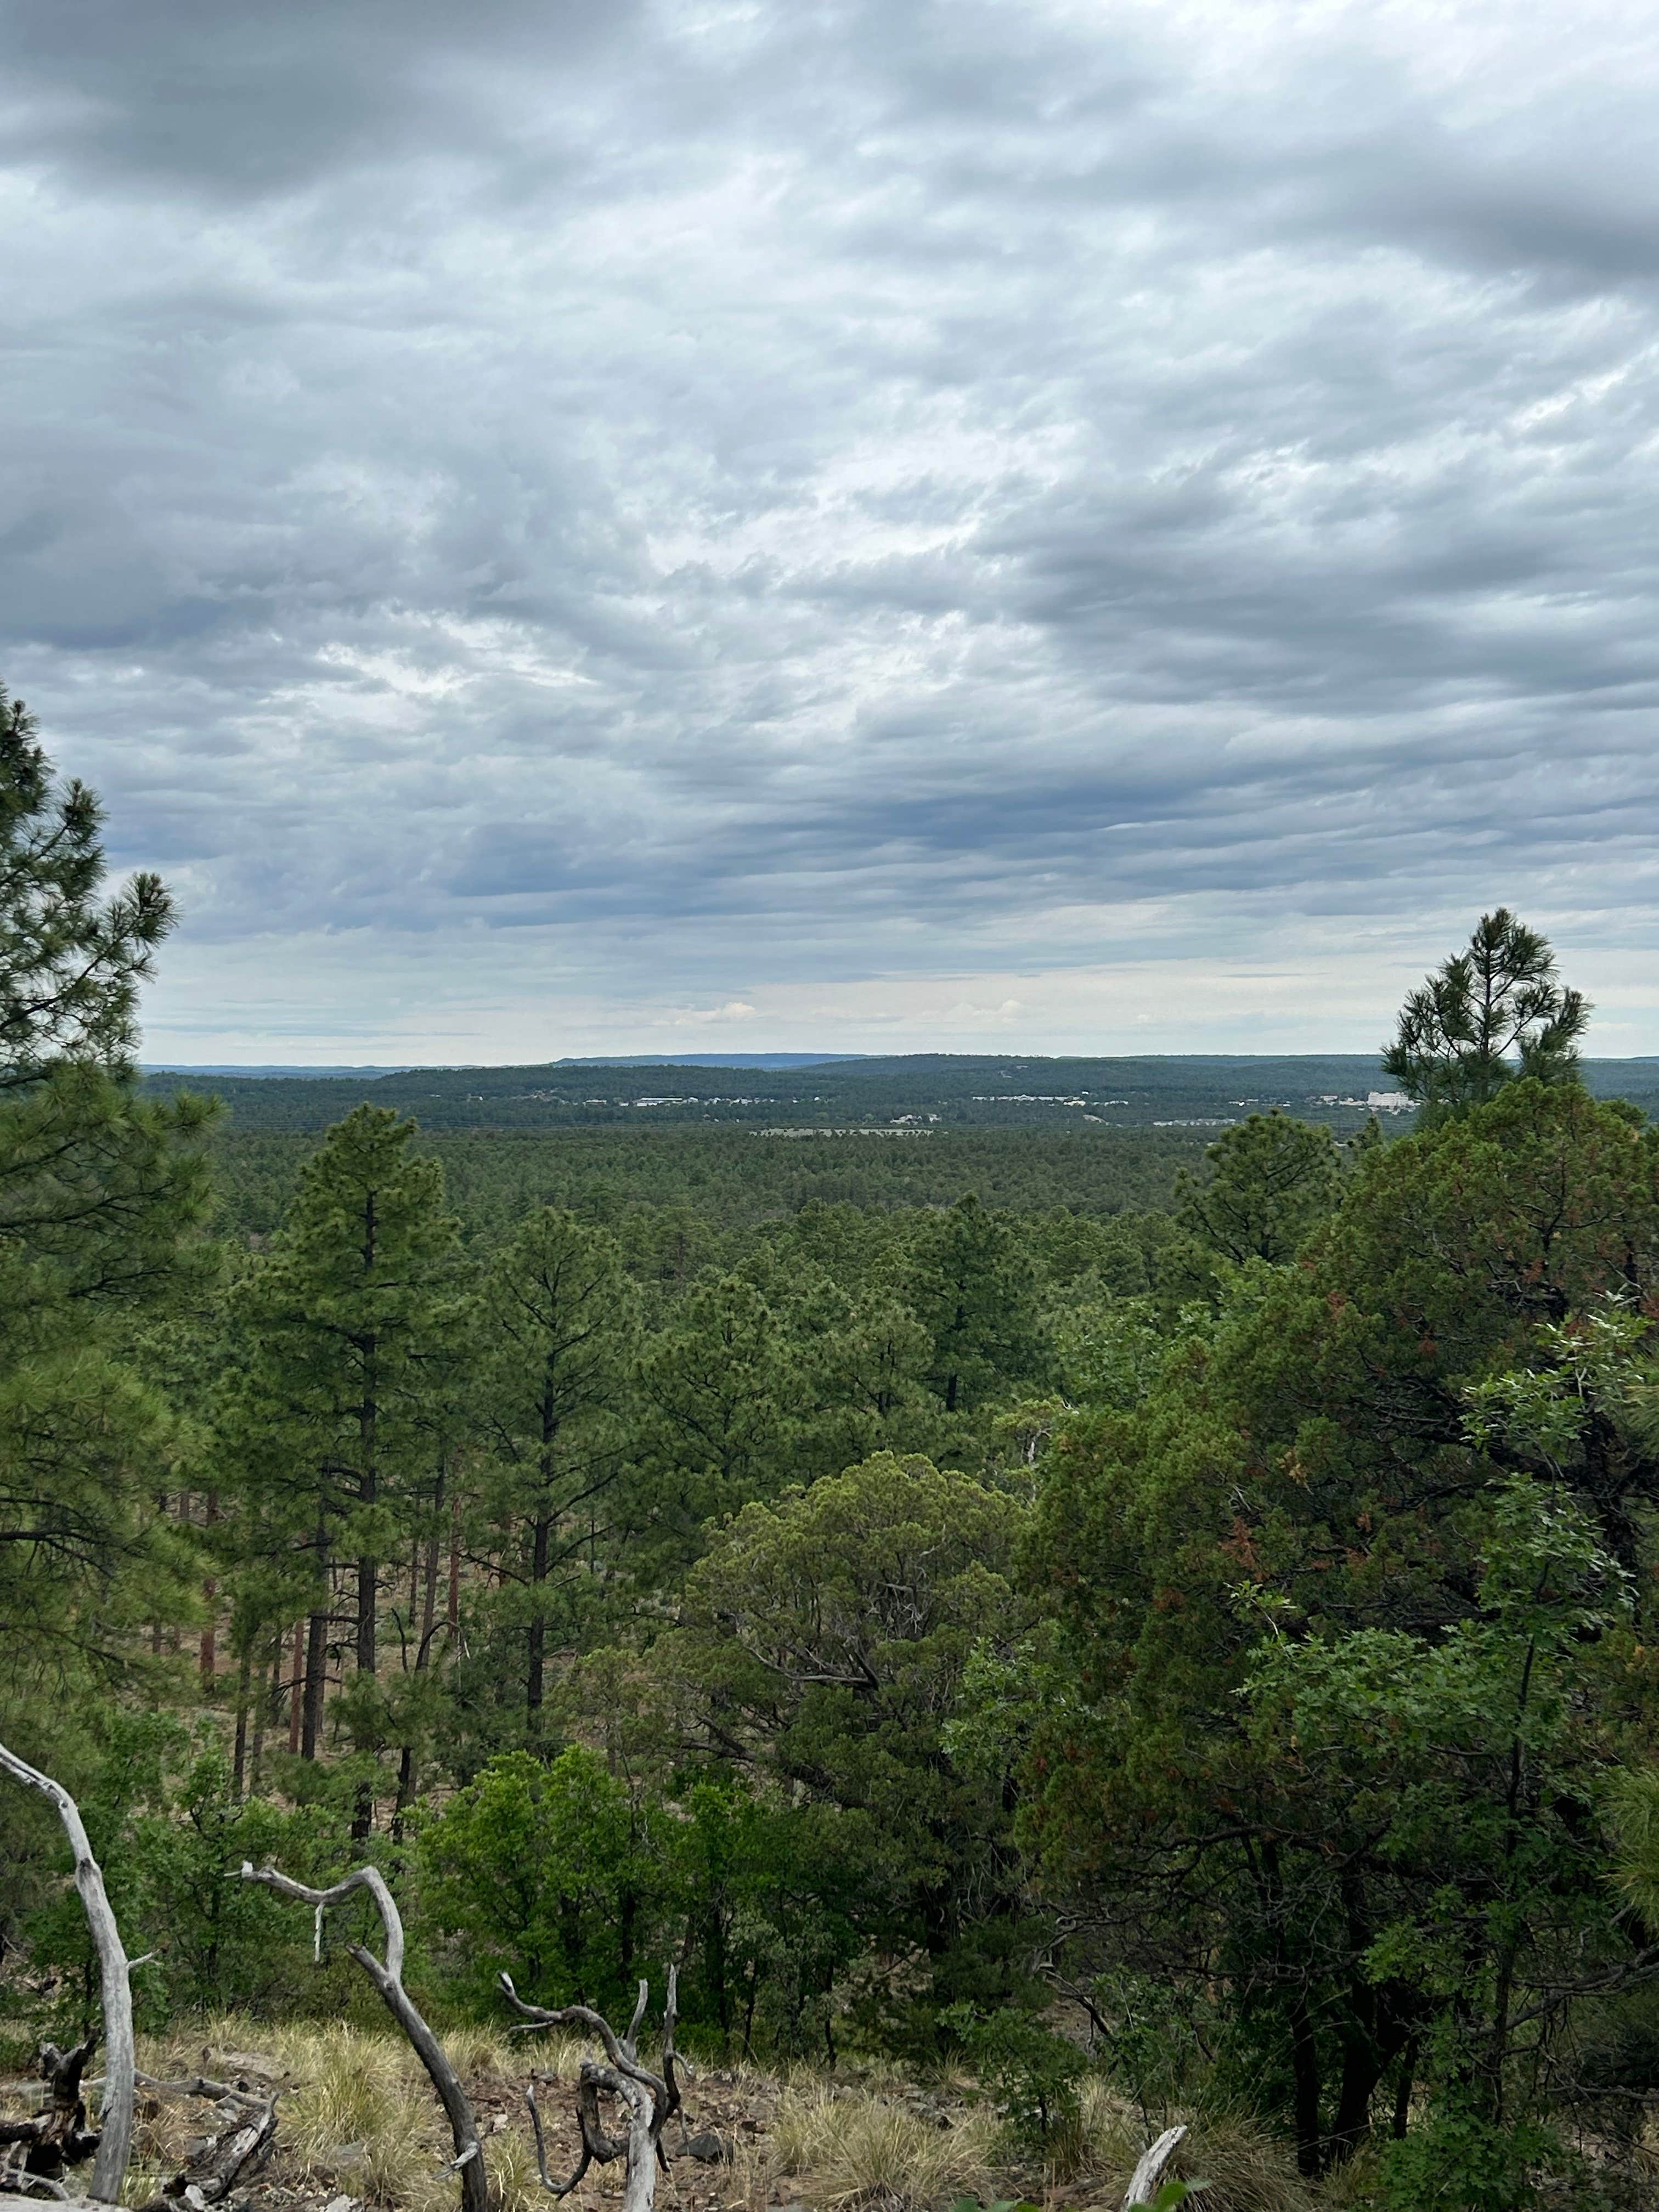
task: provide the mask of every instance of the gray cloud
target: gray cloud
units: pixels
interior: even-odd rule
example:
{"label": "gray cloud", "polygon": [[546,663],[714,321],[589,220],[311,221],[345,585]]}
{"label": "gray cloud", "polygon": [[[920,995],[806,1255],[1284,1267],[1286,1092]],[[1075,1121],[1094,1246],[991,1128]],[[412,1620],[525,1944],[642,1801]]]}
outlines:
{"label": "gray cloud", "polygon": [[[151,1007],[158,1049],[314,1036],[456,1057],[659,1039],[703,1008],[753,1005],[776,1042],[971,1041],[981,1000],[1036,1044],[1072,1042],[1041,982],[1186,963],[1171,1014],[1193,1045],[1235,1037],[1204,981],[1243,957],[1313,978],[1344,927],[1362,977],[1357,1041],[1481,902],[1507,897],[1549,926],[1591,986],[1655,939],[1659,320],[1650,145],[1659,53],[1644,17],[1605,0],[1570,24],[1511,8],[1126,10],[898,0],[647,0],[601,10],[536,0],[228,8],[203,0],[10,0],[0,52],[7,336],[0,507],[0,672],[41,708],[60,756],[106,793],[120,860],[167,869],[189,917]],[[1659,1048],[1659,989],[1626,1006],[1619,1048]],[[1298,1018],[1310,1045],[1351,1014],[1308,990]]]}

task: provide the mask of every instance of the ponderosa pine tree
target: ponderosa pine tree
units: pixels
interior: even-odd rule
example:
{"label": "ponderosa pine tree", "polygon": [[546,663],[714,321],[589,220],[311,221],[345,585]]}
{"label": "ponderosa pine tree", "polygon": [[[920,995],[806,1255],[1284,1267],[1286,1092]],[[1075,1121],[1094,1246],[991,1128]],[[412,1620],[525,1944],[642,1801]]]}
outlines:
{"label": "ponderosa pine tree", "polygon": [[162,1595],[171,1539],[153,1501],[178,1453],[166,1408],[120,1355],[116,1337],[139,1308],[177,1295],[191,1254],[187,1235],[206,1212],[206,1173],[200,1141],[210,1109],[198,1100],[160,1106],[139,1098],[134,1079],[137,992],[174,918],[171,899],[155,876],[141,874],[112,897],[104,895],[103,810],[84,784],[57,781],[27,709],[0,690],[0,1654],[12,1678],[43,1661],[73,1668],[90,1653],[117,1665],[123,1589],[129,1594],[125,1619]]}
{"label": "ponderosa pine tree", "polygon": [[113,898],[104,899],[103,809],[94,793],[76,779],[59,785],[39,739],[35,718],[0,685],[0,1090],[24,1089],[66,1065],[91,1066],[112,1073],[130,1073],[136,1048],[137,986],[152,974],[153,952],[175,923],[174,903],[157,875],[141,872]]}
{"label": "ponderosa pine tree", "polygon": [[641,1403],[637,1451],[640,1480],[633,1510],[635,1540],[641,1556],[657,1563],[687,1560],[701,1550],[701,1524],[757,1497],[773,1496],[790,1480],[799,1380],[787,1333],[766,1297],[750,1278],[736,1273],[694,1284],[647,1351],[640,1368]]}
{"label": "ponderosa pine tree", "polygon": [[302,1171],[299,1189],[273,1254],[240,1285],[234,1302],[242,1340],[242,1368],[225,1416],[226,1443],[242,1471],[251,1533],[265,1547],[279,1543],[303,1559],[309,1592],[301,1753],[314,1758],[319,1745],[337,1568],[351,1574],[354,1663],[365,1685],[376,1675],[381,1569],[408,1541],[417,1483],[428,1469],[431,1403],[443,1383],[442,1357],[459,1261],[454,1222],[444,1212],[441,1167],[412,1151],[415,1125],[389,1110],[363,1105],[331,1129]]}
{"label": "ponderosa pine tree", "polygon": [[1041,1325],[1035,1268],[1023,1237],[1010,1215],[986,1207],[971,1194],[945,1211],[924,1216],[913,1237],[901,1279],[906,1300],[933,1341],[933,1370],[928,1379],[948,1415],[969,1411],[998,1394],[1042,1376],[1051,1353]]}
{"label": "ponderosa pine tree", "polygon": [[1559,984],[1554,954],[1547,939],[1519,921],[1506,908],[1482,916],[1467,950],[1450,957],[1409,995],[1398,1019],[1395,1038],[1382,1055],[1385,1070],[1431,1117],[1461,1112],[1487,1102],[1517,1073],[1551,1083],[1573,1078],[1577,1068],[1577,1047],[1593,1009],[1580,992]]}
{"label": "ponderosa pine tree", "polygon": [[626,1437],[619,1417],[631,1377],[637,1329],[636,1294],[623,1272],[620,1247],[609,1231],[584,1224],[566,1210],[544,1206],[528,1217],[484,1273],[476,1317],[479,1416],[492,1461],[485,1501],[512,1623],[522,1635],[526,1717],[530,1735],[539,1734],[544,1701],[547,1639],[556,1588],[576,1574],[581,1551],[596,1544],[604,1498],[622,1470]]}
{"label": "ponderosa pine tree", "polygon": [[1340,1187],[1340,1160],[1330,1129],[1277,1112],[1251,1115],[1207,1148],[1203,1178],[1181,1173],[1176,1182],[1176,1224],[1209,1255],[1238,1266],[1256,1258],[1277,1264],[1291,1259],[1311,1231],[1329,1216]]}

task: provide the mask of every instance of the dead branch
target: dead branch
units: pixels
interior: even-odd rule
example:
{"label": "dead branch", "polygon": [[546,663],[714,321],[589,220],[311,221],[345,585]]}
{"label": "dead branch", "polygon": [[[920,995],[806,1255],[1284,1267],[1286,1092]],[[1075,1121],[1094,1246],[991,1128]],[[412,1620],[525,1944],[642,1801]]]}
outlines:
{"label": "dead branch", "polygon": [[534,2078],[526,2086],[526,2094],[531,2114],[538,2172],[542,2185],[556,2200],[568,2195],[579,2185],[593,2162],[608,2163],[622,2154],[626,2146],[612,2142],[604,2132],[599,2106],[599,2085],[584,2067],[575,2096],[581,2143],[580,2160],[569,2179],[561,2185],[554,2183],[548,2172],[543,2124],[536,2098]]}
{"label": "dead branch", "polygon": [[1123,2212],[1132,2212],[1132,2208],[1149,2206],[1169,2163],[1188,2131],[1184,2125],[1176,2125],[1166,2130],[1144,2152],[1134,2170],[1124,2201]]}
{"label": "dead branch", "polygon": [[17,2121],[0,2120],[0,2182],[63,2194],[55,2185],[68,2166],[82,2164],[95,2153],[100,2140],[98,2130],[88,2128],[83,2091],[83,2072],[98,2040],[95,2033],[66,2052],[50,2043],[41,2045],[39,2057],[45,2095],[36,2114]]}
{"label": "dead branch", "polygon": [[383,1962],[361,1944],[348,1945],[348,1954],[368,1975],[420,2058],[450,2122],[456,2154],[452,2165],[460,2172],[463,2212],[489,2212],[489,2191],[476,2121],[465,2092],[441,2045],[403,1987],[404,1933],[397,1905],[377,1869],[362,1867],[326,1890],[316,1890],[295,1881],[270,1867],[258,1871],[244,1862],[241,1879],[262,1884],[278,1893],[313,1905],[315,1912],[314,1955],[320,1960],[324,1916],[327,1908],[360,1889],[368,1892],[380,1913],[385,1931],[386,1957]]}
{"label": "dead branch", "polygon": [[[65,1789],[0,1744],[0,1769],[46,1796],[54,1805],[70,1841],[76,1881],[98,1956],[106,2063],[90,2193],[94,2199],[111,2203],[119,2200],[130,2156],[133,2125],[135,2054],[129,1965],[114,1916],[76,1802]],[[75,2090],[79,2097],[79,2069]]]}
{"label": "dead branch", "polygon": [[269,2154],[277,2130],[276,2094],[263,2096],[201,2076],[176,2083],[138,2074],[138,2083],[153,2094],[206,2098],[220,2106],[226,2124],[204,2144],[194,2147],[190,2166],[162,2183],[159,2194],[138,2209],[140,2212],[178,2212],[180,2202],[193,2212],[222,2203],[243,2179],[251,2178]]}
{"label": "dead branch", "polygon": [[[509,1973],[501,1973],[499,1984],[526,2024],[515,2033],[530,2033],[552,2027],[580,2027],[591,2032],[605,2046],[610,2064],[584,2058],[580,2069],[575,2103],[582,2147],[578,2165],[568,2182],[556,2185],[547,2172],[542,2123],[532,2082],[526,2090],[542,2185],[557,2199],[570,2194],[594,2162],[607,2163],[625,2151],[627,2165],[622,2212],[653,2212],[656,2171],[669,2168],[660,2136],[669,2118],[682,2109],[674,2048],[678,1970],[671,1966],[668,1978],[660,2075],[643,2066],[637,2058],[637,2038],[648,1999],[648,1984],[641,1980],[635,2011],[626,2034],[620,2039],[602,2015],[583,2005],[545,2009],[519,1997]],[[616,2143],[605,2133],[599,2101],[601,2092],[614,2097],[628,2109],[629,2124],[626,2146]]]}

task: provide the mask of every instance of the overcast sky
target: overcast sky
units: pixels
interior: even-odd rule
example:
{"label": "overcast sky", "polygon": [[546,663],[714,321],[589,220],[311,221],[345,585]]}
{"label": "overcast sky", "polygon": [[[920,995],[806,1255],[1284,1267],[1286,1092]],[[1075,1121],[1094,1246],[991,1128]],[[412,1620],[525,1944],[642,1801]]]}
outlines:
{"label": "overcast sky", "polygon": [[1593,1050],[1659,1052],[1659,33],[1650,0],[1128,4],[1107,0],[0,0],[5,388],[0,410],[0,675],[40,712],[54,754],[106,794],[116,863],[161,868],[185,914],[148,1001],[148,1054],[188,1060],[526,1060],[609,1049],[1305,1049],[1374,1046],[1407,988],[1498,902],[1544,927],[1600,1007]]}

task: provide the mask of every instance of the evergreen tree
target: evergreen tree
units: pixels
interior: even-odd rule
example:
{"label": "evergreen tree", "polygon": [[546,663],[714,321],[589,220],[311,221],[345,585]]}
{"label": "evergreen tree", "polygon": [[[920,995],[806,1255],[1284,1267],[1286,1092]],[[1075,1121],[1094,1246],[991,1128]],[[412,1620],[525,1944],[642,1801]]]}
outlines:
{"label": "evergreen tree", "polygon": [[1207,1149],[1204,1179],[1181,1173],[1176,1183],[1176,1225],[1201,1247],[1206,1257],[1240,1266],[1255,1258],[1279,1265],[1291,1258],[1314,1228],[1328,1217],[1336,1202],[1340,1183],[1340,1161],[1330,1129],[1275,1113],[1251,1115]]}
{"label": "evergreen tree", "polygon": [[442,1363],[457,1286],[458,1250],[454,1223],[444,1213],[441,1168],[411,1151],[416,1126],[390,1110],[362,1106],[334,1127],[307,1164],[276,1249],[239,1288],[234,1306],[241,1328],[242,1370],[226,1419],[227,1439],[243,1469],[252,1526],[264,1547],[281,1542],[303,1560],[308,1616],[301,1749],[314,1758],[319,1744],[337,1569],[346,1565],[351,1583],[355,1668],[365,1686],[376,1675],[381,1572],[408,1541],[429,1451],[431,1419],[445,1379]]}
{"label": "evergreen tree", "polygon": [[1464,1111],[1487,1102],[1517,1073],[1552,1083],[1576,1075],[1578,1044],[1593,1010],[1580,992],[1559,985],[1554,954],[1546,939],[1503,908],[1482,917],[1466,951],[1452,957],[1408,997],[1399,1018],[1395,1038],[1383,1053],[1383,1066],[1405,1092],[1433,1116]]}
{"label": "evergreen tree", "polygon": [[172,896],[154,873],[140,872],[116,896],[100,902],[106,866],[102,848],[103,809],[95,794],[76,779],[59,785],[38,738],[38,725],[23,703],[0,688],[0,1089],[16,1091],[69,1063],[130,1074],[137,1041],[137,988],[151,974],[154,951],[174,924]]}
{"label": "evergreen tree", "polygon": [[623,1273],[620,1246],[608,1231],[586,1226],[566,1210],[545,1206],[529,1216],[484,1273],[477,1315],[480,1423],[492,1457],[485,1503],[493,1527],[495,1562],[508,1595],[504,1612],[522,1638],[524,1700],[529,1732],[539,1733],[544,1701],[547,1638],[556,1590],[576,1577],[581,1552],[597,1546],[605,1499],[622,1469],[625,1437],[621,1417],[629,1384],[637,1324],[635,1290]]}
{"label": "evergreen tree", "polygon": [[1386,2100],[1403,2135],[1424,2091],[1487,2153],[1510,2115],[1540,2097],[1577,2005],[1651,1971],[1611,1905],[1601,1787],[1619,1758],[1650,1756],[1654,1530],[1659,1473],[1650,1417],[1659,1230],[1655,1136],[1575,1085],[1512,1082],[1490,1103],[1363,1155],[1339,1211],[1288,1267],[1252,1271],[1182,1327],[1096,1369],[1108,1391],[1068,1424],[1048,1462],[1031,1553],[1060,1620],[1071,1693],[1039,1715],[1034,1771],[1050,1884],[1073,1899],[1081,1942],[1072,1971],[1144,1974],[1196,2007],[1237,2085],[1279,2100],[1310,2174],[1349,2159]]}
{"label": "evergreen tree", "polygon": [[641,1364],[641,1409],[638,1454],[642,1479],[635,1510],[645,1552],[660,1571],[669,1560],[696,1553],[700,1524],[756,1497],[775,1495],[790,1478],[799,1381],[785,1330],[768,1300],[747,1276],[735,1273],[702,1281],[688,1291]]}
{"label": "evergreen tree", "polygon": [[972,1409],[1002,1390],[1042,1375],[1049,1355],[1041,1324],[1035,1269],[1029,1252],[1012,1219],[969,1195],[942,1213],[925,1217],[914,1237],[903,1280],[906,1300],[933,1342],[933,1367],[928,1380],[948,1414]]}
{"label": "evergreen tree", "polygon": [[170,897],[155,876],[141,875],[112,897],[103,896],[102,808],[84,785],[57,782],[27,709],[0,690],[0,1668],[13,1681],[46,1658],[58,1668],[120,1663],[123,1629],[167,1599],[167,1562],[178,1551],[157,1504],[181,1445],[164,1405],[120,1354],[136,1311],[176,1297],[203,1248],[188,1238],[205,1212],[207,1183],[201,1141],[209,1109],[198,1100],[162,1104],[140,1098],[134,1079],[137,993],[174,916]]}
{"label": "evergreen tree", "polygon": [[864,1940],[889,1961],[924,1954],[928,1990],[920,2007],[910,1967],[873,1990],[872,2028],[902,2041],[932,2030],[927,2001],[1008,1996],[1022,1977],[1008,1954],[1021,1874],[1011,1840],[1014,1777],[979,1741],[958,1755],[952,1724],[965,1717],[969,1670],[1017,1667],[1027,1655],[1033,1610],[1012,1586],[1012,1557],[1028,1516],[1016,1498],[919,1458],[884,1454],[768,1503],[754,1501],[710,1534],[708,1551],[687,1577],[677,1626],[657,1643],[650,1661],[689,1740],[781,1790],[787,1802],[833,1814],[823,1837],[846,1869]]}

